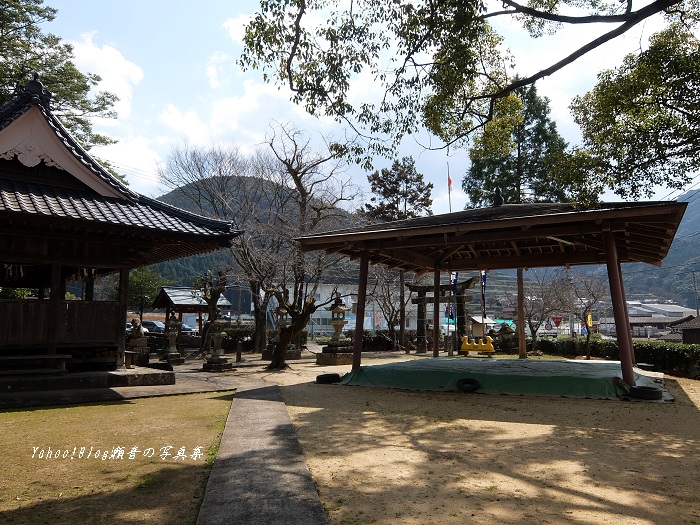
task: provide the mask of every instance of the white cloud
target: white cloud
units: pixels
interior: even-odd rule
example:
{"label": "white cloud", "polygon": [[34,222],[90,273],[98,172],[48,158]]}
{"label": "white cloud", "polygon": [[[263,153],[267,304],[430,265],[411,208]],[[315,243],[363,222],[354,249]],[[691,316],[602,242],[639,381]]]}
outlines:
{"label": "white cloud", "polygon": [[194,110],[183,111],[169,103],[159,116],[159,120],[178,135],[186,136],[193,144],[208,144],[211,140],[211,135],[208,124],[203,122]]}
{"label": "white cloud", "polygon": [[227,77],[226,72],[231,70],[235,70],[234,58],[223,52],[215,52],[208,58],[206,69],[206,75],[210,86],[214,89],[218,89],[222,87],[224,83],[222,76],[223,74],[224,79]]}
{"label": "white cloud", "polygon": [[154,139],[142,136],[130,136],[132,137],[120,138],[118,143],[106,146],[95,147],[90,151],[94,156],[112,163],[117,172],[125,176],[128,180],[130,189],[142,194],[153,196],[161,194],[156,169],[157,164],[162,160],[155,148],[159,145],[154,143]]}
{"label": "white cloud", "polygon": [[232,41],[238,44],[242,44],[245,31],[245,26],[249,23],[253,16],[242,14],[233,18],[229,18],[224,21],[222,25],[227,32]]}
{"label": "white cloud", "polygon": [[99,75],[103,80],[98,84],[98,89],[116,94],[120,98],[114,107],[120,118],[127,118],[131,113],[131,105],[134,86],[139,84],[143,78],[143,70],[136,64],[128,60],[114,47],[107,45],[99,46],[92,41],[96,33],[82,33],[80,41],[70,42],[73,47],[76,66],[82,71]]}

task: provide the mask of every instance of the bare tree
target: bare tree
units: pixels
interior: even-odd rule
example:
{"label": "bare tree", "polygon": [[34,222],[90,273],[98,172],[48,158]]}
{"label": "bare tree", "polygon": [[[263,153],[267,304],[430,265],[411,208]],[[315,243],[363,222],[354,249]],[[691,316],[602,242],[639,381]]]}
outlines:
{"label": "bare tree", "polygon": [[276,299],[278,312],[290,316],[290,324],[283,329],[273,351],[271,368],[284,368],[286,350],[289,343],[305,326],[309,317],[320,305],[313,299],[322,276],[337,259],[321,252],[303,254],[293,239],[324,228],[338,227],[350,216],[338,206],[355,198],[356,189],[352,183],[340,179],[346,162],[338,159],[327,141],[324,145],[329,153],[321,154],[315,151],[311,138],[289,125],[274,123],[266,140],[252,155],[244,156],[236,147],[224,148],[214,146],[206,149],[191,148],[186,143],[172,152],[159,172],[163,183],[188,200],[198,212],[233,222],[234,227],[245,232],[233,240],[231,255],[236,264],[234,279],[248,283],[252,295],[255,318],[255,347],[260,351],[266,347],[267,312],[272,298]]}
{"label": "bare tree", "polygon": [[[410,301],[412,296],[410,291],[407,296],[404,291],[403,272],[391,270],[381,265],[374,265],[370,270],[374,282],[374,286],[368,293],[373,299],[378,306],[382,314],[387,321],[389,336],[393,341],[397,341],[396,334],[396,326],[403,326],[401,322],[401,315]],[[399,339],[402,345],[404,342]]]}
{"label": "bare tree", "polygon": [[276,277],[280,251],[285,241],[274,234],[276,215],[273,205],[275,188],[265,181],[266,174],[272,169],[272,161],[261,152],[250,156],[244,156],[236,146],[226,147],[214,146],[207,148],[192,147],[186,142],[171,151],[164,166],[158,167],[159,175],[162,183],[173,190],[174,194],[185,199],[191,209],[208,216],[231,221],[236,229],[244,230],[245,234],[234,239],[230,252],[235,264],[229,275],[229,279],[247,283],[251,292],[255,322],[254,345],[259,352],[266,347],[266,312],[271,296],[264,292],[272,287]]}
{"label": "bare tree", "polygon": [[558,281],[560,285],[554,290],[559,295],[559,300],[567,311],[576,319],[581,322],[586,330],[585,350],[586,358],[590,360],[591,317],[594,311],[603,300],[610,298],[608,283],[604,279],[587,273],[561,270]]}
{"label": "bare tree", "polygon": [[537,332],[550,316],[561,308],[560,295],[555,292],[560,286],[560,275],[548,269],[528,271],[528,278],[524,280],[524,291],[521,302],[516,295],[507,293],[504,299],[507,304],[517,310],[519,301],[522,303],[522,315],[518,315],[528,327],[532,341],[532,350],[536,350]]}
{"label": "bare tree", "polygon": [[333,301],[333,293],[324,303],[315,303],[315,295],[322,278],[338,260],[336,256],[329,256],[323,252],[303,253],[293,239],[321,230],[339,226],[348,221],[348,214],[339,207],[344,203],[352,201],[358,192],[351,182],[340,178],[346,163],[339,159],[329,145],[327,154],[316,153],[309,138],[302,132],[290,126],[277,124],[268,137],[267,143],[280,168],[273,172],[275,186],[289,189],[288,197],[277,202],[277,219],[284,237],[288,241],[283,252],[285,256],[280,262],[279,280],[274,290],[279,306],[279,311],[289,316],[289,324],[282,328],[272,354],[270,369],[282,369],[286,367],[285,356],[289,344],[305,327],[311,315],[320,307]]}

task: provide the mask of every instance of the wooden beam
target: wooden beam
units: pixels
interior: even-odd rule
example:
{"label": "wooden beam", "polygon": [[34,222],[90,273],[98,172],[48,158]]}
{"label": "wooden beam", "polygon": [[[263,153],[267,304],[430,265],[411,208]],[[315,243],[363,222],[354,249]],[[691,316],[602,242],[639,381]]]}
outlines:
{"label": "wooden beam", "polygon": [[129,268],[122,268],[119,273],[119,286],[118,295],[120,318],[115,320],[118,324],[119,329],[118,333],[117,348],[118,355],[117,362],[117,366],[122,366],[124,364],[126,345],[125,320],[126,320],[128,311],[128,298]]}

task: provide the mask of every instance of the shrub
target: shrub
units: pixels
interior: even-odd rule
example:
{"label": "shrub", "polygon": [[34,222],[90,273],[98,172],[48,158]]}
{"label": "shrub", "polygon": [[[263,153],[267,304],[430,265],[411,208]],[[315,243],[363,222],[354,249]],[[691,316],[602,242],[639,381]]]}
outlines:
{"label": "shrub", "polygon": [[247,352],[252,351],[254,342],[253,339],[254,332],[252,328],[244,328],[234,327],[232,328],[225,328],[224,331],[227,335],[227,338],[223,341],[222,348],[227,352],[234,352],[236,349],[237,342],[242,342],[242,350]]}

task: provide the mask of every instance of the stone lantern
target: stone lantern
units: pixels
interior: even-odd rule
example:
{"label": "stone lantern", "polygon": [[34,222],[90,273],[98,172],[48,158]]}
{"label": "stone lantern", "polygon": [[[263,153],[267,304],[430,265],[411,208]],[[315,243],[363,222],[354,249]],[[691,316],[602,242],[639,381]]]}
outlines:
{"label": "stone lantern", "polygon": [[182,364],[185,362],[185,358],[178,352],[176,345],[177,337],[182,323],[172,314],[166,323],[166,332],[165,334],[168,344],[165,357],[169,364]]}
{"label": "stone lantern", "polygon": [[[337,294],[334,303],[325,309],[331,312],[331,320],[330,324],[334,327],[334,332],[331,337],[331,345],[336,344],[342,341],[344,343],[348,341],[347,337],[342,333],[343,327],[348,323],[345,319],[345,312],[349,310],[343,303],[339,293]],[[344,344],[339,346],[348,346]]]}
{"label": "stone lantern", "polygon": [[[233,364],[229,362],[229,358],[224,355],[222,347],[222,342],[228,336],[223,330],[219,330],[212,333],[211,338],[213,345],[212,353],[203,365],[203,370],[211,372],[221,372],[226,370],[230,370],[233,368]],[[212,325],[213,329],[216,325]]]}
{"label": "stone lantern", "polygon": [[[349,309],[343,303],[340,294],[336,294],[336,300],[325,309],[330,311],[332,316],[330,324],[334,327],[334,331],[327,346],[323,347],[321,353],[316,355],[316,363],[319,365],[327,365],[352,364],[351,340],[342,333],[343,328],[348,322],[345,318],[345,314]],[[361,333],[358,337],[362,337]]]}

